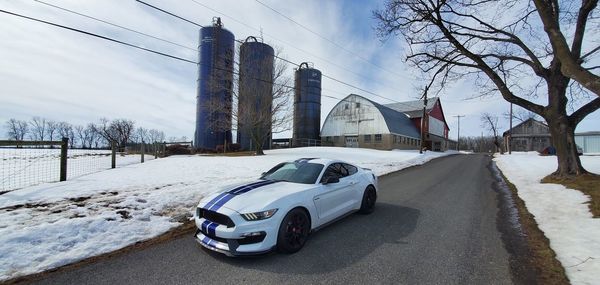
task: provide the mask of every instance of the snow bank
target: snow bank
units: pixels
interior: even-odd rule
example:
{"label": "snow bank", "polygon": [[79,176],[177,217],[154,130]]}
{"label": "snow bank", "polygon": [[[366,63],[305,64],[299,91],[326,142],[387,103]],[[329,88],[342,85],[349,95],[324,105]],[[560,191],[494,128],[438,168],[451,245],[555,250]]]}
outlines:
{"label": "snow bank", "polygon": [[420,165],[432,159],[456,152],[420,154],[416,151],[379,151],[375,150],[325,147],[311,147],[268,151],[266,156],[238,157],[204,156],[174,156],[96,173],[60,183],[49,183],[13,191],[0,196],[0,281],[50,269],[89,257],[116,250],[139,241],[154,237],[169,230],[191,216],[192,211],[202,196],[216,190],[225,185],[256,179],[260,174],[280,162],[305,157],[317,157],[342,159],[373,170],[378,176],[415,165]]}
{"label": "snow bank", "polygon": [[[550,246],[556,253],[558,259],[565,268],[568,277],[573,284],[598,284],[600,269],[600,219],[594,219],[586,203],[590,197],[577,190],[568,189],[561,185],[553,184],[541,184],[539,180],[555,171],[557,167],[556,157],[550,156],[539,156],[536,152],[524,153],[513,152],[513,155],[506,155],[496,156],[495,161],[504,174],[518,189],[518,195],[524,201],[529,212],[534,215],[539,227],[550,241]],[[581,156],[583,166],[589,171],[600,174],[600,156]]]}

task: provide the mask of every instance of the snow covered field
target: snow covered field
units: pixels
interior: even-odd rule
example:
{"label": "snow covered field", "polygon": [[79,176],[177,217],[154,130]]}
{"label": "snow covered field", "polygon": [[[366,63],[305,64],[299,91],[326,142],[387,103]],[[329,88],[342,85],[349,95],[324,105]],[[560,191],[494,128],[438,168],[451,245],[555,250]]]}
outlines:
{"label": "snow covered field", "polygon": [[[11,191],[17,189],[31,186],[46,182],[53,182],[59,180],[60,170],[60,149],[35,148],[29,149],[0,148],[0,192],[5,191]],[[68,149],[67,180],[84,175],[108,169],[111,167],[111,163],[110,150],[94,150]],[[128,165],[140,162],[140,155],[117,155],[117,167]],[[145,155],[146,160],[153,159],[153,156]]]}
{"label": "snow covered field", "polygon": [[268,151],[266,156],[249,157],[191,156],[176,156],[104,171],[58,183],[48,183],[13,191],[0,196],[0,281],[57,267],[89,257],[116,250],[139,241],[154,237],[171,229],[190,217],[195,206],[202,196],[226,185],[252,180],[278,163],[303,157],[318,157],[342,159],[373,170],[378,176],[415,165],[420,165],[432,159],[457,152],[420,154],[416,151],[379,151],[375,150],[325,147],[311,147]]}
{"label": "snow covered field", "polygon": [[[556,170],[557,166],[556,156],[538,156],[537,152],[523,153],[513,152],[513,155],[497,155],[494,160],[507,178],[517,187],[519,197],[524,201],[529,212],[534,215],[539,227],[550,241],[551,248],[556,252],[558,260],[562,263],[572,284],[600,284],[600,219],[594,219],[586,203],[590,198],[579,191],[568,189],[561,185],[553,184],[539,184],[541,179]],[[589,171],[600,174],[600,156],[581,156],[583,166]]]}

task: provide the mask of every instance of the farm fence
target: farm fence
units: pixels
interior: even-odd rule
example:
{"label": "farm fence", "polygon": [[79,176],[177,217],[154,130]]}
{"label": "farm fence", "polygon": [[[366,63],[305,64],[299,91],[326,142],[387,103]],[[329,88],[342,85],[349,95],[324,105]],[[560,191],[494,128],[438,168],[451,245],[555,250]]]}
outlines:
{"label": "farm fence", "polygon": [[120,149],[113,143],[111,148],[99,149],[68,149],[68,139],[64,138],[60,141],[10,141],[0,140],[0,194],[43,183],[62,181],[116,167],[142,162],[159,157],[158,147],[149,146],[143,143],[130,145]]}

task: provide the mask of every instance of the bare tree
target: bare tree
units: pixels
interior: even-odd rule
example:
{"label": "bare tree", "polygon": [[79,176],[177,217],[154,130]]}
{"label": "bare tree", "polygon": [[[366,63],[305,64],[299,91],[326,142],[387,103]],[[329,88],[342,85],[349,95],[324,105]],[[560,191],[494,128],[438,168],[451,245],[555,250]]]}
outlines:
{"label": "bare tree", "polygon": [[491,134],[493,138],[493,142],[495,146],[495,152],[501,151],[499,152],[503,153],[504,152],[501,147],[500,143],[499,136],[498,116],[493,115],[489,113],[482,113],[480,120],[481,118],[482,127],[487,129]]}
{"label": "bare tree", "polygon": [[88,142],[89,138],[89,133],[86,128],[82,125],[77,125],[74,127],[75,133],[76,135],[79,140],[82,149],[88,148],[86,143]]}
{"label": "bare tree", "polygon": [[35,115],[29,123],[30,125],[30,131],[32,138],[32,140],[42,141],[45,139],[46,135],[46,119]]}
{"label": "bare tree", "polygon": [[[233,123],[238,133],[238,143],[242,142],[242,147],[253,150],[259,155],[264,155],[264,147],[269,145],[273,133],[278,133],[291,129],[291,106],[293,89],[290,77],[286,76],[287,64],[282,61],[273,62],[273,57],[266,54],[246,51],[241,46],[240,51],[240,64],[247,63],[242,66],[237,66],[235,79],[230,91],[233,96],[233,101],[229,101],[218,98],[208,101],[207,110],[218,110],[227,114],[232,119],[221,120],[216,116],[209,120],[209,128],[224,130],[231,128]],[[217,80],[210,83],[214,88],[227,88],[227,86],[219,85],[222,81]],[[274,55],[278,56],[282,53],[280,48]]]}
{"label": "bare tree", "polygon": [[[575,176],[587,173],[581,164],[574,139],[574,131],[578,123],[590,113],[600,108],[600,79],[591,71],[598,68],[588,65],[590,59],[600,51],[600,47],[594,47],[592,42],[584,44],[584,34],[597,27],[598,18],[590,17],[599,0],[583,0],[581,6],[559,1],[538,0],[526,1],[503,0],[497,1],[472,1],[387,0],[384,9],[373,12],[378,22],[378,32],[382,38],[400,34],[409,44],[408,61],[420,70],[429,82],[428,86],[434,86],[441,90],[451,81],[462,78],[473,80],[481,91],[481,95],[501,94],[505,100],[544,117],[549,126],[553,143],[557,151],[558,167],[552,176],[561,177]],[[546,106],[534,103],[528,98],[542,95],[549,99]],[[574,102],[579,100],[581,106],[570,114],[566,114],[569,101],[575,106]],[[586,51],[582,50],[584,46],[591,47]],[[572,42],[569,47],[567,40]]]}
{"label": "bare tree", "polygon": [[112,142],[116,142],[119,148],[124,148],[130,140],[132,135],[135,128],[135,124],[132,120],[124,119],[117,119],[110,121],[106,118],[101,118],[98,124],[93,124],[94,131],[104,138],[108,143]]}
{"label": "bare tree", "polygon": [[[512,119],[517,121],[517,123],[525,122],[526,121],[530,119],[539,120],[540,120],[540,116],[535,113],[521,108],[518,109],[513,111],[512,115]],[[510,120],[511,116],[510,112],[503,112],[503,117],[508,120]]]}
{"label": "bare tree", "polygon": [[87,144],[88,148],[99,148],[99,139],[103,138],[96,132],[96,131],[93,123],[89,123],[86,127],[84,131],[86,139],[85,142]]}
{"label": "bare tree", "polygon": [[58,123],[54,121],[50,120],[47,120],[46,123],[46,128],[49,140],[52,141],[54,140],[54,136],[57,131],[58,127]]}
{"label": "bare tree", "polygon": [[149,142],[153,143],[162,142],[165,140],[165,136],[164,132],[154,129],[152,129],[148,131],[148,136]]}
{"label": "bare tree", "polygon": [[28,123],[26,121],[18,120],[11,118],[6,122],[7,134],[7,135],[11,140],[22,141],[29,131]]}
{"label": "bare tree", "polygon": [[148,129],[146,129],[142,127],[138,127],[135,132],[135,140],[137,143],[141,143],[148,142]]}
{"label": "bare tree", "polygon": [[67,122],[62,121],[64,122],[58,122],[57,124],[57,128],[58,132],[62,138],[68,138],[69,140],[69,146],[70,148],[74,148],[76,141],[76,136],[73,127],[74,126]]}

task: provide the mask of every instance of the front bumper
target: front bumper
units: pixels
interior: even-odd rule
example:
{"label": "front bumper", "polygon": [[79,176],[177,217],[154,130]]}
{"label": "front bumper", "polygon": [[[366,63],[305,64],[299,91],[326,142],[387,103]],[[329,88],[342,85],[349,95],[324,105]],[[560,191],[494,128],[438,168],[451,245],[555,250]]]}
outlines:
{"label": "front bumper", "polygon": [[[242,218],[238,212],[224,208],[219,209],[219,213],[226,215],[236,224],[230,228],[225,225],[215,225],[215,223],[204,218],[194,217],[197,228],[198,228],[195,234],[195,238],[198,243],[207,249],[230,256],[253,255],[265,253],[270,251],[276,246],[279,216],[276,214],[272,217],[268,219],[259,221],[247,221]],[[258,233],[263,233],[259,236],[249,237],[243,236],[250,233]],[[213,224],[207,227],[207,223]]]}

